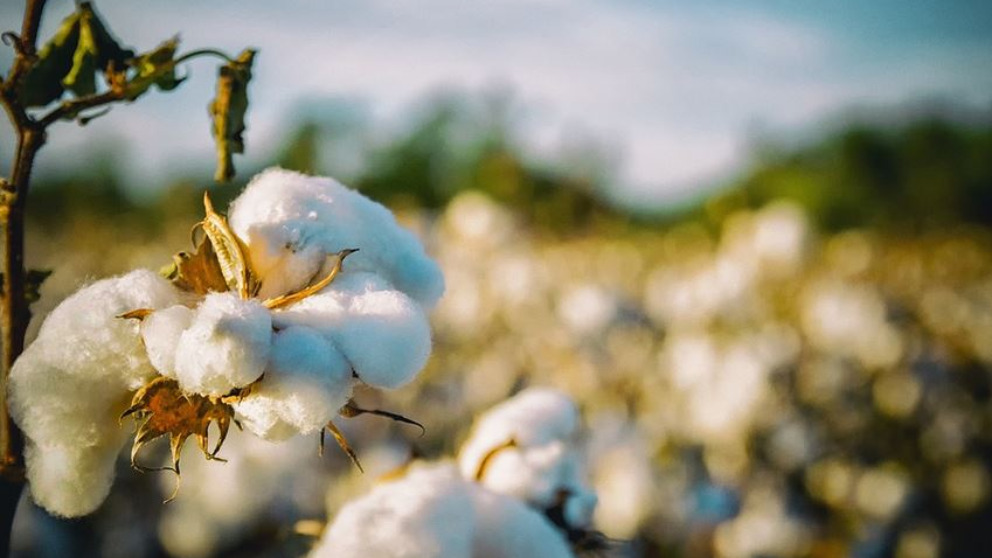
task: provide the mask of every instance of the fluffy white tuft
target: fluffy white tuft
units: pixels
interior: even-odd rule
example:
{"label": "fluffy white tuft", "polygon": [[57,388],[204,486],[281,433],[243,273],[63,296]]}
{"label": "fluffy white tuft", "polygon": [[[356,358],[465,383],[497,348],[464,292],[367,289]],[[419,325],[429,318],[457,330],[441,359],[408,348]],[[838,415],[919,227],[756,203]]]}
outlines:
{"label": "fluffy white tuft", "polygon": [[425,365],[431,350],[431,335],[429,322],[421,307],[402,292],[390,288],[389,283],[373,273],[361,272],[347,272],[338,277],[327,289],[298,303],[286,310],[274,314],[273,319],[278,326],[305,325],[313,328],[332,341],[342,352],[362,381],[373,386],[383,388],[397,388],[409,382]]}
{"label": "fluffy white tuft", "polygon": [[459,453],[459,465],[462,475],[473,480],[484,469],[480,482],[490,490],[512,496],[538,509],[547,509],[556,506],[563,496],[566,520],[574,527],[589,526],[597,495],[583,483],[581,457],[573,443],[579,424],[578,409],[567,395],[556,390],[544,388],[532,388],[493,408],[480,418]]}
{"label": "fluffy white tuft", "polygon": [[416,468],[401,480],[380,485],[364,496],[345,505],[325,532],[321,542],[311,554],[312,558],[470,558],[475,527],[474,509],[471,492],[452,467]]}
{"label": "fluffy white tuft", "polygon": [[137,321],[117,318],[119,314],[139,308],[162,308],[181,303],[183,296],[168,282],[149,270],[137,270],[126,275],[99,281],[80,290],[57,306],[43,323],[36,339],[19,358],[11,371],[9,391],[11,415],[26,435],[27,476],[34,500],[50,512],[62,516],[77,516],[92,512],[106,497],[112,481],[116,455],[127,436],[125,429],[117,427],[118,416],[127,406],[130,393],[156,375],[142,345]]}
{"label": "fluffy white tuft", "polygon": [[255,435],[273,441],[284,440],[295,434],[307,434],[318,430],[334,417],[351,395],[352,384],[351,367],[335,346],[314,330],[296,325],[275,334],[269,364],[262,378],[254,392],[234,406],[245,427]]}
{"label": "fluffy white tuft", "polygon": [[502,494],[483,489],[475,488],[473,501],[477,525],[474,542],[472,558],[575,558],[561,533],[542,514],[517,500]]}
{"label": "fluffy white tuft", "polygon": [[346,505],[338,514],[309,558],[568,558],[573,556],[561,534],[539,513],[505,495],[490,492],[460,477],[455,467],[443,464],[414,466],[404,478],[378,486],[365,496]]}
{"label": "fluffy white tuft", "polygon": [[172,307],[153,312],[142,321],[140,328],[141,335],[150,361],[159,373],[168,377],[175,378],[175,356],[181,335],[191,324],[193,317],[193,310],[183,305],[177,305]]}
{"label": "fluffy white tuft", "polygon": [[398,225],[392,213],[383,206],[329,178],[311,176],[272,167],[254,177],[245,190],[233,203],[229,217],[232,228],[248,245],[251,260],[262,281],[261,297],[270,297],[302,288],[323,265],[327,256],[343,250],[356,248],[361,250],[347,258],[347,270],[368,271],[382,275],[393,285],[426,308],[434,307],[444,290],[443,276],[437,264],[426,255],[421,244],[413,234]]}
{"label": "fluffy white tuft", "polygon": [[235,292],[209,293],[194,312],[191,324],[181,335],[176,349],[175,362],[176,377],[182,388],[188,391],[214,396],[224,395],[235,388],[247,386],[259,378],[263,372],[268,359],[272,341],[272,323],[269,311],[256,300],[241,300]]}

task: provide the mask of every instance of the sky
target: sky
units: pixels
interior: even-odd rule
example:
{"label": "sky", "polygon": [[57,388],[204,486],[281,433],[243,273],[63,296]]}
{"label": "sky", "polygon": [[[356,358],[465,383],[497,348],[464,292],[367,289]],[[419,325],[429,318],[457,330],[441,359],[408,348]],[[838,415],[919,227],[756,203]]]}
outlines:
{"label": "sky", "polygon": [[[535,153],[554,153],[577,136],[592,137],[617,155],[621,193],[629,199],[659,204],[674,203],[737,171],[746,163],[756,133],[793,133],[824,126],[851,107],[891,107],[926,99],[942,99],[983,110],[992,109],[992,3],[987,0],[799,0],[670,2],[657,0],[304,0],[212,0],[96,0],[95,6],[123,43],[144,50],[179,32],[186,49],[215,45],[233,53],[248,45],[259,50],[252,86],[244,167],[267,161],[295,123],[292,116],[301,102],[325,99],[350,101],[383,130],[402,129],[426,97],[449,89],[476,96],[495,90],[511,91],[522,111],[521,132]],[[113,138],[128,150],[129,176],[138,188],[156,187],[178,167],[197,160],[208,170],[213,156],[205,105],[213,95],[214,61],[191,64],[189,81],[170,95],[153,93],[80,129],[71,124],[59,124],[39,164],[53,166],[84,153],[95,137]],[[43,32],[50,32],[73,5],[69,0],[50,0]],[[21,2],[0,2],[0,27],[19,28]],[[10,140],[0,140],[0,157],[9,158]],[[0,56],[3,68],[9,64],[9,52]]]}

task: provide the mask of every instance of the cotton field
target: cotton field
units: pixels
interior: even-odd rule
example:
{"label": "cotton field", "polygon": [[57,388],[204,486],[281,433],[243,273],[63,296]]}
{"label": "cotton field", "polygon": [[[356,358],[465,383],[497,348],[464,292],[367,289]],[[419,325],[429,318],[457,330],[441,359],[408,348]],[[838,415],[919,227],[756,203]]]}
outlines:
{"label": "cotton field", "polygon": [[[101,510],[84,524],[68,526],[34,512],[19,518],[15,543],[23,556],[39,552],[46,532],[111,541],[111,533],[132,532],[102,550],[105,556],[300,556],[317,549],[323,533],[340,533],[346,523],[391,499],[390,492],[415,484],[439,522],[461,509],[494,510],[498,492],[535,509],[549,507],[548,495],[524,483],[526,465],[568,454],[576,501],[571,512],[606,537],[606,556],[935,557],[991,548],[988,534],[992,411],[988,370],[992,360],[992,235],[984,229],[967,228],[898,236],[855,229],[829,235],[818,233],[799,207],[783,202],[733,214],[716,224],[695,223],[568,236],[545,233],[479,192],[462,193],[438,214],[403,213],[399,223],[416,234],[443,271],[446,288],[432,315],[433,349],[425,370],[410,383],[392,392],[357,385],[354,398],[362,407],[400,413],[426,429],[367,414],[338,422],[365,469],[360,473],[332,443],[319,458],[317,435],[298,436],[276,444],[233,429],[220,455],[229,462],[206,461],[192,451],[184,458],[183,485],[172,503],[161,504],[175,489],[173,478],[128,471],[126,455],[118,458],[117,481]],[[139,266],[154,268],[185,243],[182,231],[162,235],[152,247],[117,229],[76,226],[70,223],[39,240],[37,266],[56,268],[35,308],[38,318],[80,285],[80,277],[100,278]],[[554,445],[491,463],[491,483],[463,490],[464,478],[448,460],[462,459],[463,469],[478,469],[478,418],[522,391],[553,388],[576,402],[575,429]],[[84,251],[96,238],[115,239],[111,252]],[[476,549],[469,537],[443,543]],[[168,464],[167,447],[148,454]]]}

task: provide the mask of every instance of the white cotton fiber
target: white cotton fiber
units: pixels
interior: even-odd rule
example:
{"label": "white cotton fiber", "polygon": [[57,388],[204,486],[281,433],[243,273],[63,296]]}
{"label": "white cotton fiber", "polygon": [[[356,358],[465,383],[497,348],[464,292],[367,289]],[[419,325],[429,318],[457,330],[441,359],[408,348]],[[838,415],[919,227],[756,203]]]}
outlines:
{"label": "white cotton fiber", "polygon": [[473,493],[473,507],[475,512],[476,524],[472,558],[573,558],[574,556],[561,532],[542,514],[519,501],[505,495],[478,488]]}
{"label": "white cotton fiber", "polygon": [[402,479],[377,486],[368,494],[345,505],[325,532],[321,541],[311,554],[310,558],[472,558],[475,517],[472,493],[474,488],[465,483],[451,466],[415,467]]}
{"label": "white cotton fiber", "polygon": [[344,505],[309,558],[569,558],[574,557],[560,532],[541,514],[507,496],[489,491],[460,477],[454,465],[442,464],[414,465],[404,478],[377,486],[369,494]]}
{"label": "white cotton fiber", "polygon": [[36,339],[19,358],[11,371],[9,391],[11,415],[25,434],[28,482],[36,502],[55,515],[78,516],[93,511],[105,498],[112,480],[115,457],[126,437],[126,431],[118,425],[118,416],[129,404],[130,393],[156,375],[142,346],[137,320],[116,318],[118,314],[141,308],[164,308],[182,302],[183,296],[167,281],[149,270],[137,270],[126,275],[99,281],[80,290],[57,306],[43,323]]}
{"label": "white cotton fiber", "polygon": [[351,395],[352,381],[350,366],[335,346],[314,330],[297,326],[283,330],[275,334],[268,366],[263,377],[251,394],[234,405],[239,417],[247,430],[260,437],[275,441],[286,439],[295,434],[307,434],[317,431],[333,418]]}
{"label": "white cotton fiber", "polygon": [[572,527],[588,527],[596,501],[596,494],[587,487],[582,476],[582,461],[574,441],[579,424],[578,410],[570,398],[556,389],[532,388],[493,408],[480,418],[459,453],[459,467],[464,478],[475,479],[482,470],[481,484],[490,490],[512,496],[541,511],[553,507],[564,497],[565,518]]}
{"label": "white cotton fiber", "polygon": [[245,190],[232,204],[229,217],[233,231],[247,243],[252,263],[262,282],[261,297],[269,297],[296,290],[304,286],[323,264],[326,257],[345,249],[360,249],[346,259],[346,269],[380,274],[398,289],[426,308],[434,307],[444,290],[443,277],[437,264],[426,255],[420,242],[413,234],[398,225],[392,213],[383,206],[329,178],[309,176],[273,167],[254,177]]}
{"label": "white cotton fiber", "polygon": [[463,474],[470,475],[477,470],[480,463],[493,448],[513,440],[520,449],[540,446],[556,441],[568,441],[574,436],[579,424],[578,410],[570,397],[559,391],[546,388],[531,388],[492,408],[477,420],[470,437],[461,448],[459,460]]}
{"label": "white cotton fiber", "polygon": [[268,360],[272,339],[272,324],[269,311],[256,300],[241,300],[235,292],[209,293],[195,310],[190,326],[180,336],[175,358],[176,377],[182,389],[206,395],[218,396],[226,394],[235,388],[247,386],[260,377]]}
{"label": "white cotton fiber", "polygon": [[193,318],[193,310],[183,305],[177,305],[168,308],[156,311],[144,318],[141,323],[140,331],[149,360],[159,373],[165,376],[175,378],[175,356],[181,335],[189,326]]}
{"label": "white cotton fiber", "polygon": [[327,288],[285,310],[274,313],[273,320],[278,326],[305,325],[313,328],[332,341],[339,348],[363,382],[379,388],[397,388],[409,382],[425,365],[431,350],[431,335],[429,322],[422,308],[402,292],[390,288],[388,282],[373,273],[349,272],[341,275]]}

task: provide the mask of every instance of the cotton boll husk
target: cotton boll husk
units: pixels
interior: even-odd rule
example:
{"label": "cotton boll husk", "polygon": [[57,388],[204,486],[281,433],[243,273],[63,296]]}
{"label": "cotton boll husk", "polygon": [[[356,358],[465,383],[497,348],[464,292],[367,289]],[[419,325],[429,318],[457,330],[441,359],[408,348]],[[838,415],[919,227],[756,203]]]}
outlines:
{"label": "cotton boll husk", "polygon": [[149,270],[137,270],[126,275],[99,281],[78,291],[56,307],[43,323],[36,339],[17,360],[11,372],[9,391],[10,413],[25,434],[28,480],[37,503],[56,515],[77,516],[92,512],[105,498],[113,477],[114,458],[127,436],[117,419],[126,407],[132,392],[155,376],[141,341],[137,320],[116,318],[119,314],[139,308],[162,308],[181,303],[185,297],[167,281]]}
{"label": "cotton boll husk", "polygon": [[153,312],[142,321],[140,331],[151,364],[164,376],[175,378],[175,357],[180,338],[184,330],[188,328],[193,318],[193,310],[183,305],[178,305]]}
{"label": "cotton boll husk", "polygon": [[434,307],[444,290],[443,276],[437,264],[426,255],[420,242],[412,233],[399,226],[391,212],[383,206],[329,178],[309,176],[272,167],[254,177],[245,190],[232,204],[229,217],[232,230],[247,243],[251,261],[262,282],[261,296],[268,297],[299,289],[304,286],[324,262],[325,257],[345,249],[361,250],[348,257],[346,266],[351,270],[376,272],[384,276],[394,285],[426,308]]}
{"label": "cotton boll husk", "polygon": [[184,390],[212,396],[219,396],[229,393],[232,389],[247,386],[260,377],[268,360],[272,339],[272,324],[269,311],[256,300],[242,300],[235,292],[209,293],[196,309],[190,326],[180,336],[175,358],[176,379]]}
{"label": "cotton boll husk", "polygon": [[562,534],[540,513],[511,497],[477,488],[473,493],[473,506],[476,518],[475,533],[472,558],[573,558],[574,556]]}
{"label": "cotton boll husk", "polygon": [[352,382],[350,365],[337,348],[317,332],[307,327],[294,326],[274,334],[270,360],[263,378],[253,392],[234,406],[245,427],[255,435],[270,440],[283,440],[295,434],[307,434],[317,431],[335,416],[351,395]]}
{"label": "cotton boll husk", "polygon": [[368,494],[345,505],[325,532],[321,541],[309,558],[472,558],[474,522],[473,488],[459,477],[456,470],[450,466],[415,466],[404,478],[377,486]]}
{"label": "cotton boll husk", "polygon": [[409,382],[425,365],[431,350],[431,335],[429,322],[421,307],[402,292],[392,289],[387,281],[376,274],[364,272],[349,272],[341,275],[325,290],[273,315],[274,324],[281,327],[297,324],[312,327],[334,342],[350,363],[361,380],[370,385],[381,388],[397,388]]}

